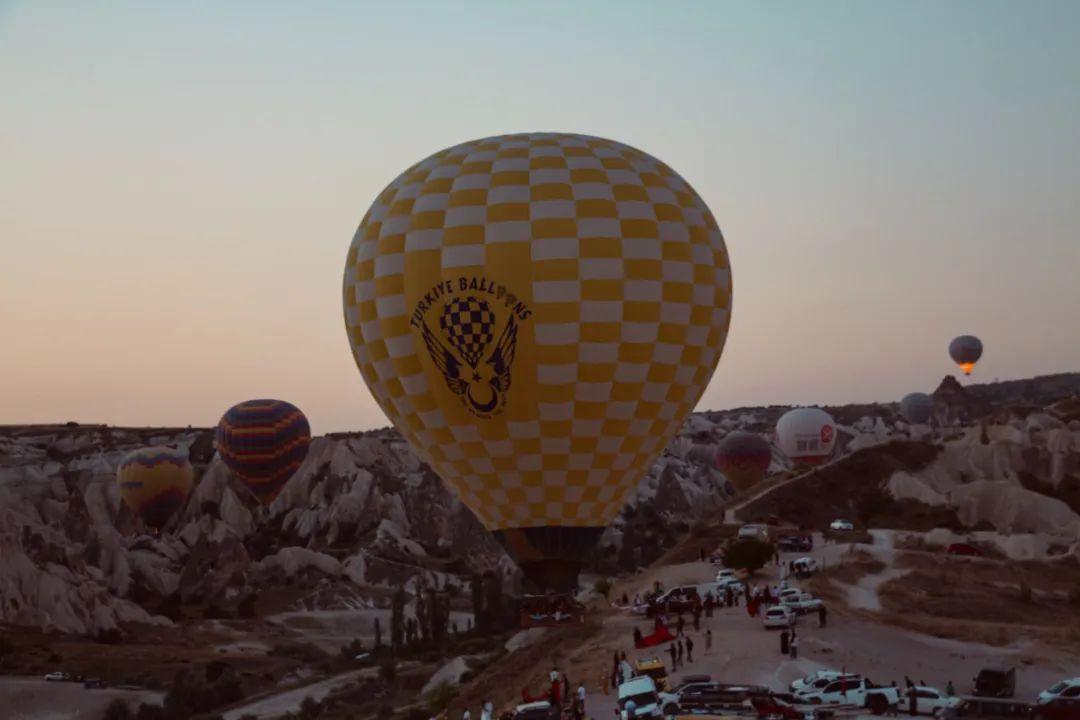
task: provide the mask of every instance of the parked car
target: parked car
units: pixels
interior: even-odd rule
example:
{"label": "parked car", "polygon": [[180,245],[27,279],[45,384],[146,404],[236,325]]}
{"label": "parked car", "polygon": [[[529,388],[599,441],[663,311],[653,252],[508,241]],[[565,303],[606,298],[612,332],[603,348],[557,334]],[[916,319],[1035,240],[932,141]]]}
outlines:
{"label": "parked car", "polygon": [[512,715],[513,720],[559,720],[561,713],[560,709],[547,701],[539,701],[518,705],[515,709]]}
{"label": "parked car", "polygon": [[647,676],[637,676],[619,685],[617,704],[621,720],[627,720],[626,703],[633,700],[635,707],[635,717],[646,717],[659,718],[663,717],[660,705],[660,700],[656,685],[652,678]]}
{"label": "parked car", "polygon": [[891,706],[898,705],[900,698],[897,687],[875,685],[865,678],[857,680],[843,678],[832,681],[821,690],[800,694],[809,704],[836,705],[842,704],[868,708],[875,714],[882,714]]}
{"label": "parked car", "polygon": [[978,718],[988,720],[1028,720],[1032,713],[1032,705],[1012,700],[969,696],[959,698],[957,703],[943,708],[938,712],[937,717],[943,720],[957,720],[961,718]]}
{"label": "parked car", "polygon": [[813,541],[812,536],[803,534],[801,535],[790,535],[782,537],[778,540],[777,547],[782,552],[806,552],[812,550],[813,546]]}
{"label": "parked car", "polygon": [[951,555],[970,556],[978,557],[984,554],[975,546],[965,543],[952,543],[946,547],[946,553]]}
{"label": "parked car", "polygon": [[1057,697],[1044,703],[1037,704],[1031,711],[1031,720],[1080,720],[1080,698],[1070,697]]}
{"label": "parked car", "polygon": [[790,688],[792,692],[797,694],[803,691],[816,687],[824,687],[830,681],[844,677],[858,679],[862,677],[857,674],[825,669],[816,671],[808,675],[803,678],[797,679],[790,684]]}
{"label": "parked car", "polygon": [[808,576],[818,571],[819,566],[816,560],[811,557],[802,557],[793,561],[793,569],[797,576],[803,577]]}
{"label": "parked car", "polygon": [[929,715],[936,715],[945,708],[958,704],[961,699],[949,695],[940,689],[928,686],[915,686],[903,692],[900,698],[900,711],[909,711],[911,698],[910,693],[914,693],[916,714]]}
{"label": "parked car", "polygon": [[753,523],[746,524],[739,528],[737,535],[737,539],[742,540],[750,539],[764,542],[769,542],[769,536],[768,527],[762,524]]}
{"label": "parked car", "polygon": [[842,519],[836,519],[830,523],[830,529],[834,531],[845,532],[854,530],[854,526],[852,522]]}
{"label": "parked car", "polygon": [[72,678],[69,673],[58,671],[54,671],[44,675],[44,680],[52,682],[70,681]]}
{"label": "parked car", "polygon": [[696,585],[686,585],[672,588],[653,599],[652,605],[667,612],[683,612],[691,610],[702,601]]}
{"label": "parked car", "polygon": [[1038,694],[1037,701],[1040,704],[1049,702],[1059,697],[1074,699],[1080,699],[1080,677],[1062,680]]}
{"label": "parked car", "polygon": [[766,609],[762,616],[764,629],[787,628],[794,624],[795,620],[795,615],[794,611],[783,605],[775,605]]}
{"label": "parked car", "polygon": [[974,688],[973,695],[981,697],[1012,698],[1015,692],[1015,668],[997,667],[984,667],[973,680]]}
{"label": "parked car", "polygon": [[823,605],[822,601],[807,593],[799,591],[795,593],[781,594],[780,600],[782,605],[790,609],[798,615],[800,615],[818,611]]}
{"label": "parked car", "polygon": [[106,683],[103,679],[95,677],[85,678],[83,684],[85,689],[102,689],[107,687]]}

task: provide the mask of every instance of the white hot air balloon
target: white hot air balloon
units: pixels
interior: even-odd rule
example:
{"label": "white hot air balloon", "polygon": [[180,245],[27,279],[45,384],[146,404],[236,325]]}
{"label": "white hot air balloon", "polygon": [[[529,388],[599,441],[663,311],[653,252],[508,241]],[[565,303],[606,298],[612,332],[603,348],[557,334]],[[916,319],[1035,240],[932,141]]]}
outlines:
{"label": "white hot air balloon", "polygon": [[802,407],[788,411],[778,420],[776,428],[776,440],[778,446],[795,464],[818,465],[827,461],[835,448],[836,440],[836,425],[832,417],[822,409],[811,407]]}

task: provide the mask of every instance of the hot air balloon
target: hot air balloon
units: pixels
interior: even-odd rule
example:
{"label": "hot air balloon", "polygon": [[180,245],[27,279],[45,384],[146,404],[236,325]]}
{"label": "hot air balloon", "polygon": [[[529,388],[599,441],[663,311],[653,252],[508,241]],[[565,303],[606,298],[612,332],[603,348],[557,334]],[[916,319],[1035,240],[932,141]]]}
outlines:
{"label": "hot air balloon", "polygon": [[117,480],[122,498],[132,511],[139,515],[147,526],[160,530],[183,505],[191,490],[194,480],[194,471],[186,452],[162,446],[154,446],[133,451],[124,457],[117,468]]}
{"label": "hot air balloon", "polygon": [[930,419],[934,410],[934,401],[929,395],[920,392],[916,392],[905,395],[900,402],[900,411],[907,421],[913,424],[926,424]]}
{"label": "hot air balloon", "polygon": [[982,343],[976,336],[964,335],[953,339],[949,346],[949,354],[952,359],[961,369],[965,375],[970,375],[976,362],[980,359],[983,351]]}
{"label": "hot air balloon", "polygon": [[778,446],[792,461],[799,464],[816,465],[826,462],[834,449],[836,441],[836,428],[834,420],[827,412],[815,407],[801,407],[788,411],[777,421],[776,434]]}
{"label": "hot air balloon", "polygon": [[716,466],[732,484],[737,491],[745,490],[761,481],[767,472],[772,458],[771,444],[756,433],[736,431],[725,436],[719,445],[716,456]]}
{"label": "hot air balloon", "polygon": [[375,399],[403,436],[505,547],[532,583],[562,592],[575,587],[581,561],[700,398],[721,355],[730,320],[731,279],[724,239],[705,203],[681,177],[657,159],[618,142],[574,134],[536,133],[492,137],[465,143],[434,154],[405,171],[380,194],[362,220],[347,255],[343,289],[345,323],[354,358]]}
{"label": "hot air balloon", "polygon": [[264,505],[270,504],[306,457],[311,438],[308,420],[298,408],[288,402],[270,399],[244,401],[228,409],[217,426],[216,443],[220,456],[236,477],[240,479]]}

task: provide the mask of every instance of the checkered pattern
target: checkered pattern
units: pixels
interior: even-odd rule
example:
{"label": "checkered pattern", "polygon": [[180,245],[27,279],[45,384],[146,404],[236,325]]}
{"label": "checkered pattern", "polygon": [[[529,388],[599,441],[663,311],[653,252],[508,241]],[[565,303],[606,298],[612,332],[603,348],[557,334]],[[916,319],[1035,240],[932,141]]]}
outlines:
{"label": "checkered pattern", "polygon": [[476,367],[482,354],[491,342],[494,336],[493,328],[496,318],[486,301],[467,296],[463,298],[457,298],[447,302],[440,317],[440,327],[453,347],[461,354],[471,367]]}
{"label": "checkered pattern", "polygon": [[[344,278],[345,321],[355,359],[375,398],[400,431],[489,529],[544,526],[600,527],[609,523],[701,396],[720,357],[730,321],[731,277],[723,236],[705,203],[681,177],[657,159],[617,142],[581,135],[537,133],[484,138],[441,151],[405,171],[378,196],[357,230],[348,255]],[[428,353],[415,320],[424,298],[439,284],[456,289],[463,278],[486,278],[493,292],[451,292],[422,315],[433,319],[446,301],[471,295],[485,298],[495,316],[494,328],[504,328],[511,311],[498,292],[512,293],[529,312],[518,316],[517,348],[504,409],[487,420],[472,415],[447,385]]]}

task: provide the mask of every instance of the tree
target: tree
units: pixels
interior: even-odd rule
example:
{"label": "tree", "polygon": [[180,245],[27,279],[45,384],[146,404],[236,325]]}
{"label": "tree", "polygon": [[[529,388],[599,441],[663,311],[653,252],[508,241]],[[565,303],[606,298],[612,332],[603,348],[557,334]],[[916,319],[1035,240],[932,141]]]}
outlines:
{"label": "tree", "polygon": [[377,616],[374,620],[374,652],[379,653],[382,648],[382,630],[380,620]]}
{"label": "tree", "polygon": [[395,654],[402,648],[404,643],[405,627],[404,608],[406,599],[404,589],[399,586],[392,599],[391,618],[391,649]]}
{"label": "tree", "polygon": [[774,548],[772,544],[753,539],[746,539],[733,542],[727,546],[725,554],[725,566],[736,569],[744,569],[751,573],[763,567],[774,555]]}

